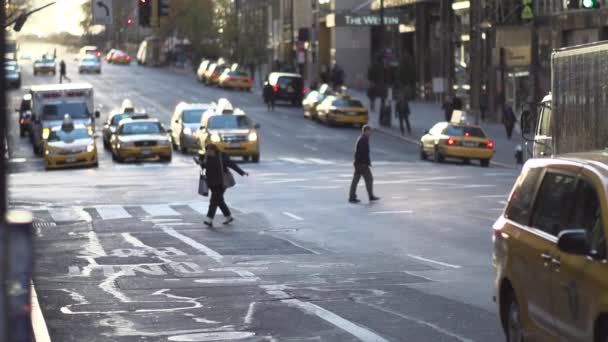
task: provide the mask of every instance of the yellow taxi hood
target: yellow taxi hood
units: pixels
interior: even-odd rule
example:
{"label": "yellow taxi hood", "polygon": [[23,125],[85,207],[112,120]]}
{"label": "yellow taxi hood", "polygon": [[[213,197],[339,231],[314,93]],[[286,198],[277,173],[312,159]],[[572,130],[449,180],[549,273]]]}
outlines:
{"label": "yellow taxi hood", "polygon": [[250,129],[244,129],[241,128],[237,129],[210,129],[209,132],[213,134],[248,134],[250,131]]}
{"label": "yellow taxi hood", "polygon": [[170,139],[164,134],[139,134],[135,135],[122,135],[118,136],[118,139],[123,142],[150,141],[148,140],[164,141]]}
{"label": "yellow taxi hood", "polygon": [[66,149],[78,147],[86,147],[89,145],[94,143],[94,140],[90,138],[84,138],[82,139],[77,139],[69,142],[59,141],[48,142],[47,145],[49,148],[56,149]]}

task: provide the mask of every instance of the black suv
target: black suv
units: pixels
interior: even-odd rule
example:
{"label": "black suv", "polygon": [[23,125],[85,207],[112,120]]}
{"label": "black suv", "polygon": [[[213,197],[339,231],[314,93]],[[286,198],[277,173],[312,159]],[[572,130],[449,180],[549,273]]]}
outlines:
{"label": "black suv", "polygon": [[[307,90],[301,75],[293,73],[278,72],[274,72],[269,74],[264,83],[264,87],[272,87],[275,102],[281,100],[290,102],[295,106],[301,106],[303,98],[306,94]],[[264,102],[268,102],[268,98],[264,98]]]}

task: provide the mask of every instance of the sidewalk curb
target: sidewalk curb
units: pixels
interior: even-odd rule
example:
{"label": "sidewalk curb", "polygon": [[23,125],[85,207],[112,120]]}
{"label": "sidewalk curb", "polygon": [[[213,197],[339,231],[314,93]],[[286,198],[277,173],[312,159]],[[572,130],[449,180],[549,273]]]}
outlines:
{"label": "sidewalk curb", "polygon": [[[382,127],[378,127],[374,129],[385,135],[404,141],[411,144],[420,145],[419,141],[411,138],[402,136],[398,134],[392,132]],[[511,165],[505,163],[493,161],[490,161],[491,164],[504,168],[511,169],[516,169],[519,167]]]}
{"label": "sidewalk curb", "polygon": [[43,316],[33,282],[32,281],[31,288],[31,319],[32,329],[34,337],[34,342],[51,342],[46,323]]}

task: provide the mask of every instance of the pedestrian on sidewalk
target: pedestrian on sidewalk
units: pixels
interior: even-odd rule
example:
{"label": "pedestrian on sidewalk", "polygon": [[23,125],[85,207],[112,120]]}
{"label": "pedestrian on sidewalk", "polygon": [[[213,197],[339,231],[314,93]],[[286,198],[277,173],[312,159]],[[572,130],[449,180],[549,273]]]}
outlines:
{"label": "pedestrian on sidewalk", "polygon": [[514,126],[517,121],[517,119],[514,113],[512,108],[509,104],[505,104],[503,107],[503,116],[502,120],[506,130],[507,138],[511,139]]}
{"label": "pedestrian on sidewalk", "polygon": [[407,128],[408,134],[410,135],[412,134],[411,130],[410,119],[409,121],[410,110],[408,98],[408,91],[404,90],[396,104],[396,112],[398,120],[399,120],[400,128],[402,135],[405,135],[405,125]]}
{"label": "pedestrian on sidewalk", "polygon": [[66,64],[64,60],[61,60],[60,63],[60,79],[59,83],[63,83],[63,82],[64,77],[67,81],[71,83],[71,79],[67,77]]}
{"label": "pedestrian on sidewalk", "polygon": [[230,223],[234,220],[224,198],[224,194],[227,188],[234,185],[234,179],[228,169],[232,169],[242,176],[248,176],[248,173],[244,171],[230,159],[229,155],[220,151],[216,144],[211,144],[206,145],[205,155],[199,155],[199,157],[194,159],[196,163],[200,165],[202,171],[204,170],[206,179],[211,195],[207,215],[204,224],[213,228],[213,222],[218,206],[225,217],[223,224],[226,225]]}
{"label": "pedestrian on sidewalk", "polygon": [[380,198],[375,196],[373,192],[373,178],[371,170],[371,161],[370,154],[369,139],[372,133],[372,128],[365,124],[362,129],[362,134],[357,140],[354,158],[354,174],[350,188],[349,199],[349,203],[358,203],[361,201],[357,198],[356,191],[360,178],[363,176],[370,202],[379,200]]}
{"label": "pedestrian on sidewalk", "polygon": [[487,94],[485,90],[482,90],[479,101],[480,103],[480,108],[481,120],[482,122],[485,121],[485,116],[488,106],[488,99]]}
{"label": "pedestrian on sidewalk", "polygon": [[270,111],[274,111],[275,109],[275,95],[274,88],[269,82],[265,82],[263,90],[263,94],[264,100],[267,105],[267,110]]}
{"label": "pedestrian on sidewalk", "polygon": [[452,121],[451,120],[453,109],[452,101],[450,99],[446,94],[444,101],[444,102],[442,105],[442,109],[444,112],[445,121],[448,122]]}
{"label": "pedestrian on sidewalk", "polygon": [[345,75],[344,71],[341,66],[336,63],[335,63],[331,71],[331,80],[334,91],[339,92],[344,83]]}
{"label": "pedestrian on sidewalk", "polygon": [[456,95],[455,94],[452,100],[452,109],[455,110],[462,110],[463,108],[463,104],[461,99]]}
{"label": "pedestrian on sidewalk", "polygon": [[376,99],[378,94],[377,93],[376,85],[372,82],[371,81],[370,85],[367,90],[367,95],[369,99],[370,103],[370,111],[374,112],[375,110],[375,105]]}

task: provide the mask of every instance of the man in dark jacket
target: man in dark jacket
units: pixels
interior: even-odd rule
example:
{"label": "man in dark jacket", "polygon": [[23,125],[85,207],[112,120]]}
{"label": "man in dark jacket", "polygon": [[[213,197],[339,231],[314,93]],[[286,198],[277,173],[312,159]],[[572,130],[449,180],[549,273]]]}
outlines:
{"label": "man in dark jacket", "polygon": [[195,158],[195,162],[200,165],[201,170],[205,170],[205,174],[208,186],[210,190],[211,194],[207,216],[204,222],[205,225],[212,227],[214,217],[218,207],[220,208],[225,218],[224,225],[231,223],[235,219],[231,216],[231,212],[224,200],[224,194],[227,188],[224,179],[225,173],[229,172],[229,167],[242,176],[248,176],[248,173],[244,171],[230,159],[229,155],[220,151],[217,145],[211,144],[206,145],[206,156],[199,155],[199,158]]}
{"label": "man in dark jacket", "polygon": [[350,189],[349,200],[350,203],[358,203],[361,201],[357,198],[356,193],[357,187],[361,176],[363,176],[370,201],[376,201],[381,198],[374,196],[373,191],[373,177],[370,169],[371,165],[369,141],[372,132],[372,128],[366,124],[362,129],[362,133],[358,140],[356,145],[354,167],[354,174]]}
{"label": "man in dark jacket", "polygon": [[274,111],[275,105],[275,96],[274,87],[267,81],[264,86],[263,89],[263,93],[264,101],[266,102],[268,111]]}
{"label": "man in dark jacket", "polygon": [[63,79],[65,79],[70,82],[71,82],[71,79],[67,77],[67,75],[66,64],[64,60],[61,60],[60,63],[60,83],[63,83]]}
{"label": "man in dark jacket", "polygon": [[405,133],[405,129],[406,127],[409,135],[412,135],[411,129],[411,125],[409,119],[410,113],[410,109],[408,100],[408,96],[406,93],[402,93],[400,98],[396,105],[397,113],[400,125],[400,129],[403,136]]}

